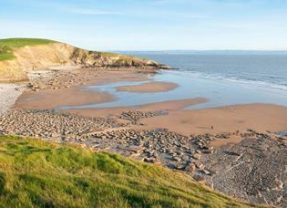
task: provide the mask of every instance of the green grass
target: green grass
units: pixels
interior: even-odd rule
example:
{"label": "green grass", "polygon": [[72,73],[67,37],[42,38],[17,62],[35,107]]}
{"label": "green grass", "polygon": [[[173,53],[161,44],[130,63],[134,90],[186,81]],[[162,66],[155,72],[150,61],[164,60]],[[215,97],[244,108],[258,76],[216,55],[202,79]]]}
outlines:
{"label": "green grass", "polygon": [[11,38],[9,39],[0,39],[0,61],[9,60],[14,58],[13,51],[13,49],[22,47],[27,46],[39,45],[52,43],[55,41],[43,39],[39,39],[21,38]]}
{"label": "green grass", "polygon": [[102,208],[109,207],[192,207],[197,208],[202,207],[206,208],[211,207],[251,207],[251,205],[245,204],[231,199],[211,191],[205,188],[201,185],[195,182],[188,176],[159,167],[146,164],[125,158],[118,155],[103,153],[96,153],[79,147],[49,143],[40,140],[24,139],[13,137],[6,137],[2,136],[0,139],[0,207],[7,208],[14,207],[100,207]]}

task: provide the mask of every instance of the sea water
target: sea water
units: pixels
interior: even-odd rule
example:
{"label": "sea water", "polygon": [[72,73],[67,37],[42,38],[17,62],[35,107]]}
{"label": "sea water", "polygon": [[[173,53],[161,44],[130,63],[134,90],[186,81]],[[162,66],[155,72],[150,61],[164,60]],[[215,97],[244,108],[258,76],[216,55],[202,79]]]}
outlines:
{"label": "sea water", "polygon": [[[287,53],[282,52],[195,52],[134,52],[129,54],[135,55],[155,60],[176,68],[173,70],[162,70],[154,76],[151,76],[151,80],[142,82],[119,82],[110,84],[90,86],[83,90],[92,90],[107,92],[113,94],[117,99],[113,101],[104,103],[78,106],[72,108],[106,108],[124,106],[132,106],[172,100],[176,100],[201,97],[209,99],[206,103],[190,106],[191,109],[197,109],[239,104],[263,103],[287,106]],[[142,84],[151,81],[159,81],[172,82],[178,84],[179,88],[166,92],[148,93],[126,92],[120,92],[115,89],[121,86]]]}

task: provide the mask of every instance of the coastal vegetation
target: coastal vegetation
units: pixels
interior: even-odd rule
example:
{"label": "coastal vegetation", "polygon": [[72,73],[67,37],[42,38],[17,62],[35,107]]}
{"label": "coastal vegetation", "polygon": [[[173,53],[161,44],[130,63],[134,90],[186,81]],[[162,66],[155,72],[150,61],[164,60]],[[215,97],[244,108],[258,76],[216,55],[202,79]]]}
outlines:
{"label": "coastal vegetation", "polygon": [[7,136],[0,136],[0,207],[219,207],[256,207],[251,205],[234,200],[214,192],[195,182],[187,175],[169,170],[159,166],[151,165],[125,158],[121,156],[113,154],[101,152],[94,152],[90,150],[75,146],[48,142],[39,140]]}
{"label": "coastal vegetation", "polygon": [[42,45],[44,44],[55,43],[55,41],[45,39],[41,39],[23,38],[11,38],[7,39],[0,39],[0,61],[9,60],[15,58],[13,51],[14,49],[23,47],[28,46]]}

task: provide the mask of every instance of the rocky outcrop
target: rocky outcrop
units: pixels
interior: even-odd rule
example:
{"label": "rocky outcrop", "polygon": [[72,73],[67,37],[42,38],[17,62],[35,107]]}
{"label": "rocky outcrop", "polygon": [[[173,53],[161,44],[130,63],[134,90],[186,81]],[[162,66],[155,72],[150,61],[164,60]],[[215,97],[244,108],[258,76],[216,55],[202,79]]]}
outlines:
{"label": "rocky outcrop", "polygon": [[26,46],[19,48],[13,49],[14,59],[0,61],[0,82],[6,82],[27,80],[28,78],[27,73],[31,71],[63,68],[72,66],[73,67],[122,67],[145,68],[151,68],[156,69],[163,68],[167,68],[167,66],[159,64],[153,61],[135,57],[113,53],[109,53],[90,51],[74,47],[65,43],[52,42],[52,43],[41,45]]}
{"label": "rocky outcrop", "polygon": [[135,57],[124,55],[112,53],[90,51],[82,50],[84,49],[75,48],[72,53],[70,57],[70,61],[71,60],[73,64],[81,65],[89,67],[143,67],[162,68],[166,68],[166,66],[153,61]]}

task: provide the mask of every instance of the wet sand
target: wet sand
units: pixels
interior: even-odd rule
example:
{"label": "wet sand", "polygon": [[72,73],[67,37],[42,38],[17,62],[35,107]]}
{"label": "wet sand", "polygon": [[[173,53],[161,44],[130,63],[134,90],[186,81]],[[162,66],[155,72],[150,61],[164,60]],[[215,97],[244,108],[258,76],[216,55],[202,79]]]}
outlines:
{"label": "wet sand", "polygon": [[38,80],[34,78],[33,80],[31,89],[27,88],[18,98],[14,106],[17,109],[52,109],[62,105],[75,106],[86,104],[99,103],[112,101],[116,98],[109,93],[85,90],[86,87],[92,84],[94,85],[98,85],[116,82],[127,81],[133,82],[134,81],[147,81],[152,74],[127,71],[110,70],[106,71],[100,70],[90,70],[83,69],[79,70],[49,72],[49,76],[44,70],[42,73],[38,72]]}
{"label": "wet sand", "polygon": [[30,92],[32,91],[24,92],[18,99],[18,100],[14,106],[15,109],[51,109],[56,108],[63,105],[76,106],[85,104],[96,103],[108,102],[114,100],[115,98],[114,96],[108,93],[103,92],[99,92],[87,91],[78,87],[73,87],[73,88],[54,90],[45,90],[37,92]]}
{"label": "wet sand", "polygon": [[178,87],[178,85],[174,83],[170,82],[162,82],[154,81],[156,82],[151,82],[138,85],[128,86],[122,86],[117,88],[117,91],[135,92],[145,93],[160,92],[164,92],[172,90]]}
{"label": "wet sand", "polygon": [[97,116],[101,116],[106,117],[104,116],[118,115],[123,112],[131,110],[136,111],[150,112],[151,111],[164,111],[168,112],[179,111],[184,108],[188,106],[203,103],[207,101],[205,98],[194,98],[196,99],[175,100],[168,101],[164,102],[153,103],[145,105],[142,105],[130,107],[105,108],[97,109],[71,109],[66,111],[66,112],[73,113],[83,116],[92,117]]}
{"label": "wet sand", "polygon": [[146,119],[143,122],[147,128],[162,127],[187,135],[191,134],[214,133],[233,132],[238,130],[243,131],[249,129],[253,129],[259,132],[273,131],[280,131],[287,128],[287,108],[282,106],[265,104],[249,104],[247,105],[237,105],[210,109],[196,110],[187,110],[171,112],[166,116],[160,118]]}
{"label": "wet sand", "polygon": [[152,76],[154,72],[152,71],[133,71],[130,69],[123,69],[125,68],[117,70],[116,69],[110,70],[106,70],[104,69],[99,71],[95,71],[95,72],[92,77],[89,77],[89,80],[85,83],[89,84],[93,84],[95,85],[112,83],[116,82],[127,81],[133,82],[140,81],[147,81]]}
{"label": "wet sand", "polygon": [[[191,99],[175,101],[171,101],[126,108],[125,107],[119,108],[95,109],[68,110],[70,112],[85,116],[94,116],[98,115],[103,116],[117,115],[124,111],[133,110],[148,112],[151,111],[165,111],[169,113],[162,116],[144,119],[141,120],[142,126],[138,127],[144,129],[165,128],[182,134],[187,136],[193,134],[200,134],[209,133],[214,134],[239,131],[245,131],[248,129],[253,129],[259,132],[264,132],[269,131],[273,132],[282,131],[287,128],[287,108],[282,106],[263,104],[254,104],[230,106],[212,109],[194,110],[184,110],[185,107],[208,101],[203,98],[198,98],[196,99]],[[237,140],[235,136],[233,140]]]}

